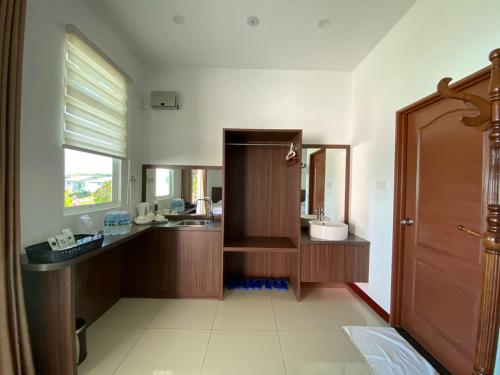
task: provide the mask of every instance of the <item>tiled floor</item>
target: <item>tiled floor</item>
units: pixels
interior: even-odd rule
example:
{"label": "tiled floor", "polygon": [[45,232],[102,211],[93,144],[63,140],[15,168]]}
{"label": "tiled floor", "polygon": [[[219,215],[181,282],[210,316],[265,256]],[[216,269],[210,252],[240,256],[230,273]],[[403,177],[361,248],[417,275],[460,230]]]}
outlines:
{"label": "tiled floor", "polygon": [[334,375],[369,374],[362,360],[340,328],[344,325],[386,325],[375,313],[347,288],[340,287],[331,289],[315,289],[306,294],[301,303],[297,303],[292,292],[268,291],[227,291],[224,301],[200,300],[122,299],[89,328],[87,333],[88,347],[88,357],[79,368],[79,374],[108,375],[185,375]]}

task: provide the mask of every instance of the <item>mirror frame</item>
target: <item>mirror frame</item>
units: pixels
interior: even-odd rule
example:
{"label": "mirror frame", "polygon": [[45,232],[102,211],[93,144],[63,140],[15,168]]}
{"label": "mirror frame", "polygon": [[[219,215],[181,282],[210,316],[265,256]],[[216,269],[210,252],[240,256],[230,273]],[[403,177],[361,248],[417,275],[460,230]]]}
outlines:
{"label": "mirror frame", "polygon": [[314,148],[337,149],[341,149],[346,150],[346,162],[345,185],[344,210],[344,221],[347,225],[349,222],[350,200],[350,168],[351,160],[350,162],[351,147],[350,145],[336,144],[307,144],[303,143],[302,146],[302,150],[308,148]]}
{"label": "mirror frame", "polygon": [[[217,170],[221,170],[224,168],[221,166],[211,166],[189,165],[173,165],[151,164],[142,164],[142,175],[141,196],[142,202],[146,202],[146,173],[147,169],[154,169],[158,168],[171,169],[196,169]],[[221,184],[223,185],[224,180]]]}

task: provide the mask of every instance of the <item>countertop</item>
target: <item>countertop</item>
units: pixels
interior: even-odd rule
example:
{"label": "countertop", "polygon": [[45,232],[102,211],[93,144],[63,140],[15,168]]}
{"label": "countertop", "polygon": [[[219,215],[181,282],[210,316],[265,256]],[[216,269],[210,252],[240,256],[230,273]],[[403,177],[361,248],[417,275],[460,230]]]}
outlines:
{"label": "countertop", "polygon": [[222,226],[220,221],[215,221],[208,226],[200,227],[175,226],[167,223],[161,224],[153,224],[141,225],[133,224],[129,233],[121,235],[107,236],[104,239],[102,247],[82,255],[63,262],[42,264],[38,263],[30,263],[26,255],[24,253],[21,257],[21,265],[23,271],[36,271],[40,272],[58,270],[74,265],[104,252],[145,233],[152,230],[194,231],[222,231]]}
{"label": "countertop", "polygon": [[348,234],[348,239],[341,241],[336,241],[324,240],[316,238],[310,236],[307,229],[306,230],[302,230],[301,235],[301,245],[310,245],[308,244],[317,245],[321,245],[319,244],[326,245],[333,244],[340,245],[361,246],[365,246],[370,244],[370,242],[366,240],[351,233]]}

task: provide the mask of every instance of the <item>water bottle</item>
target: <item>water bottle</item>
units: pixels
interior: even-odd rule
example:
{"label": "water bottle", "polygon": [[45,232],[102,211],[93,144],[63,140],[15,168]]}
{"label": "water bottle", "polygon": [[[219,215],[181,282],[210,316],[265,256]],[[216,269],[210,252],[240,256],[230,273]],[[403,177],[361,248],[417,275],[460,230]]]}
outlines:
{"label": "water bottle", "polygon": [[126,234],[130,232],[131,224],[130,214],[126,211],[122,211],[121,214],[121,222],[120,233],[122,234]]}
{"label": "water bottle", "polygon": [[106,212],[104,219],[104,235],[110,235],[110,212]]}
{"label": "water bottle", "polygon": [[111,215],[110,224],[110,233],[111,235],[115,235],[119,234],[118,231],[118,222],[119,218],[116,211],[112,211],[110,217]]}

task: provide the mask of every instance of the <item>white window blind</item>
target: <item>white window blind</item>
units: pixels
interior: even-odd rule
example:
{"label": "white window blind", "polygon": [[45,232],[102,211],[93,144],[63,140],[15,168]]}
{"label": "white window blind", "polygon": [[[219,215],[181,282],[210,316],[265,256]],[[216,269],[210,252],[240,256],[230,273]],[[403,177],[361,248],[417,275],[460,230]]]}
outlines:
{"label": "white window blind", "polygon": [[64,146],[124,159],[128,157],[128,79],[115,68],[102,56],[78,36],[74,33],[68,33],[66,45],[64,113]]}

